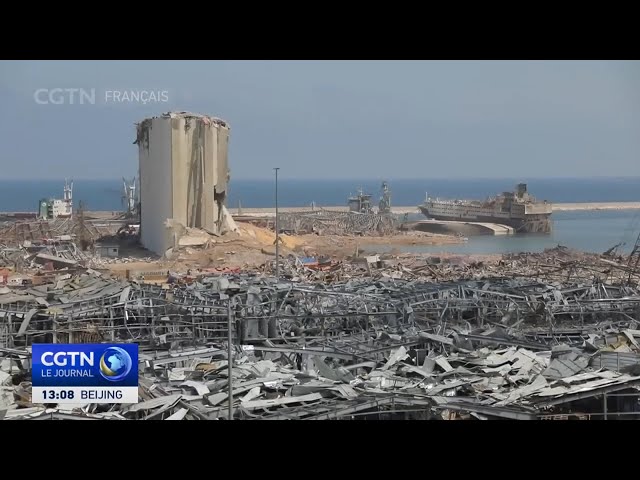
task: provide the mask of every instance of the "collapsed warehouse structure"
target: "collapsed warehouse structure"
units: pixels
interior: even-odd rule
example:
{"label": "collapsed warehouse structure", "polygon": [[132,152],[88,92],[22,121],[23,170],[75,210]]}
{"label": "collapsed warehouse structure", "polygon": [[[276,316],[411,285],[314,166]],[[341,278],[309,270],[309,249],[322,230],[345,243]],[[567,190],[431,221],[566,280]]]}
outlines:
{"label": "collapsed warehouse structure", "polygon": [[390,234],[396,231],[398,222],[393,215],[385,214],[350,212],[337,212],[325,210],[307,212],[285,213],[279,215],[279,230],[299,234],[315,233],[321,235],[363,235],[367,234],[384,235]]}
{"label": "collapsed warehouse structure", "polygon": [[229,177],[228,157],[229,127],[225,121],[214,117],[188,112],[169,112],[160,116],[145,119],[137,125],[137,136],[134,143],[138,145],[139,163],[141,224],[140,231],[142,246],[160,255],[177,244],[178,238],[185,228],[199,228],[214,234],[221,234],[225,229],[225,220],[231,218],[225,208]]}
{"label": "collapsed warehouse structure", "polygon": [[[560,248],[544,254],[506,255],[494,265],[406,261],[369,271],[357,265],[340,265],[342,275],[315,272],[295,262],[285,261],[282,266],[286,280],[255,273],[229,276],[201,275],[196,282],[160,286],[109,279],[91,271],[38,287],[0,291],[0,416],[16,418],[220,419],[475,418],[623,418],[639,414],[640,382],[640,294],[637,274],[618,261],[593,255],[573,256]],[[140,404],[131,405],[34,406],[30,402],[30,346],[35,342],[98,342],[102,341],[135,342],[140,345]],[[322,283],[311,279],[324,274]]]}
{"label": "collapsed warehouse structure", "polygon": [[69,237],[74,239],[77,243],[85,242],[89,245],[103,238],[116,236],[126,222],[122,220],[108,220],[84,218],[81,211],[75,218],[59,218],[49,221],[41,220],[0,223],[0,243],[14,245],[12,246],[49,241]]}

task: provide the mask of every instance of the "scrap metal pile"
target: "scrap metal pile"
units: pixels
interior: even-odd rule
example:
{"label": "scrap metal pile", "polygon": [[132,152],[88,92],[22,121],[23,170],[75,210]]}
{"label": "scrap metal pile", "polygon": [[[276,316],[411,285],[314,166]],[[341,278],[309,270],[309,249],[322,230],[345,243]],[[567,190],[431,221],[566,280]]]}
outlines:
{"label": "scrap metal pile", "polygon": [[0,267],[13,267],[19,269],[42,269],[45,264],[49,262],[55,262],[58,266],[73,267],[80,263],[90,263],[92,256],[86,252],[81,251],[74,243],[69,242],[55,245],[34,245],[28,244],[15,247],[10,247],[0,248]]}
{"label": "scrap metal pile", "polygon": [[[587,275],[569,261],[552,271],[539,265],[551,255],[564,256],[562,251],[538,256],[506,257],[494,267],[496,278],[424,281],[402,270],[327,283],[281,280],[259,275],[203,276],[193,283],[158,286],[111,280],[92,272],[39,287],[1,290],[0,301],[0,418],[229,419],[229,385],[227,345],[228,324],[232,325],[233,350],[231,391],[233,419],[465,418],[505,418],[528,419],[580,414],[605,419],[609,403],[609,416],[639,414],[640,358],[640,294],[637,283],[619,282],[599,267],[581,263]],[[30,404],[30,345],[34,342],[101,342],[137,342],[140,346],[140,403],[132,405],[34,405]],[[436,278],[452,269],[450,264],[430,265]],[[536,267],[526,275],[524,265],[528,262]],[[542,272],[558,280],[541,280]]]}
{"label": "scrap metal pile", "polygon": [[70,269],[83,268],[101,268],[109,264],[117,263],[121,264],[133,262],[151,262],[153,257],[128,257],[120,256],[116,258],[101,257],[92,250],[83,251],[74,243],[70,241],[62,241],[49,244],[32,244],[28,242],[18,246],[11,247],[0,244],[0,268],[8,267],[25,272],[40,273],[47,268],[48,262],[56,270],[64,268]]}
{"label": "scrap metal pile", "polygon": [[124,224],[122,220],[113,221],[70,218],[58,218],[54,220],[39,220],[7,222],[0,226],[0,242],[13,245],[20,244],[24,242],[35,242],[67,235],[78,237],[83,237],[90,241],[95,241],[102,238],[116,235],[118,231]]}
{"label": "scrap metal pile", "polygon": [[[640,268],[631,268],[627,259],[623,257],[613,258],[603,255],[585,253],[559,246],[540,253],[521,253],[517,254],[468,256],[462,255],[446,255],[442,256],[411,254],[388,255],[367,255],[353,259],[349,262],[335,262],[327,269],[308,268],[293,255],[281,260],[281,268],[289,279],[296,281],[316,281],[331,282],[366,276],[376,279],[387,278],[430,281],[435,282],[461,280],[474,280],[498,278],[529,278],[544,282],[554,282],[588,284],[599,283],[616,284],[640,281]],[[265,270],[273,271],[276,262],[272,262]]]}
{"label": "scrap metal pile", "polygon": [[323,235],[348,235],[367,234],[386,235],[396,231],[397,223],[393,215],[350,212],[337,212],[324,210],[312,211],[314,212],[284,213],[279,215],[279,228],[284,231],[292,232],[297,234],[312,233]]}
{"label": "scrap metal pile", "polygon": [[0,267],[12,267],[22,270],[43,270],[47,263],[51,262],[55,268],[73,268],[83,265],[96,267],[101,265],[106,262],[99,257],[95,256],[90,251],[83,251],[71,242],[66,242],[57,244],[45,245],[41,244],[37,245],[27,244],[27,246],[7,247],[3,248],[0,244]]}

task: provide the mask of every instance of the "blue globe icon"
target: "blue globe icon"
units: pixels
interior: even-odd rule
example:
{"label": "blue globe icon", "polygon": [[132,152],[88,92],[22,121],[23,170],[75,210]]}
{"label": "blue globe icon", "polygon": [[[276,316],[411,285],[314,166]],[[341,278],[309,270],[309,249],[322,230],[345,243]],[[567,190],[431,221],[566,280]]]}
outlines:
{"label": "blue globe icon", "polygon": [[100,374],[106,379],[110,381],[119,381],[126,377],[132,367],[132,360],[128,353],[123,349],[119,347],[109,347],[104,352],[100,359]]}

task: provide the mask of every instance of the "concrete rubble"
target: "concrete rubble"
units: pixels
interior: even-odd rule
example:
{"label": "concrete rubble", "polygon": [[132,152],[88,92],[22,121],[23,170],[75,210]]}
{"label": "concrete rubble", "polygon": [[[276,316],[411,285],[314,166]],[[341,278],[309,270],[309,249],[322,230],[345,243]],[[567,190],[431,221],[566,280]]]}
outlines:
{"label": "concrete rubble", "polygon": [[[626,418],[640,413],[640,294],[636,275],[631,278],[623,260],[556,249],[539,254],[505,255],[494,263],[403,256],[385,260],[376,255],[341,263],[318,259],[282,258],[282,279],[271,278],[268,264],[260,271],[225,274],[202,272],[188,276],[170,272],[168,283],[159,285],[113,278],[89,268],[59,273],[40,286],[0,287],[0,418],[13,419],[213,420],[229,418],[229,365],[227,336],[232,325],[231,411],[234,419],[493,419]],[[140,403],[128,405],[34,405],[30,403],[30,345],[40,343],[138,342],[140,349]]]}
{"label": "concrete rubble", "polygon": [[74,243],[70,242],[56,245],[33,244],[29,243],[11,247],[0,245],[0,268],[11,267],[17,270],[27,270],[33,273],[43,272],[49,269],[58,270],[66,268],[100,268],[112,264],[124,264],[134,262],[151,262],[153,257],[128,257],[120,256],[116,258],[101,257],[90,251],[83,251]]}

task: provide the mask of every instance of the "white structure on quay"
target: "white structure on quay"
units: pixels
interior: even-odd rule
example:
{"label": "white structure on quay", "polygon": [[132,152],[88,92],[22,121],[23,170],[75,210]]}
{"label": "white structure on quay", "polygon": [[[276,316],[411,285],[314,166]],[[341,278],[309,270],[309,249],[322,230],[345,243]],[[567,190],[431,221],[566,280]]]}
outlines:
{"label": "white structure on quay", "polygon": [[37,214],[38,218],[45,219],[68,218],[72,217],[73,213],[73,202],[72,198],[73,186],[73,181],[70,182],[65,178],[64,193],[63,199],[54,199],[52,198],[48,199],[44,198],[40,200]]}

